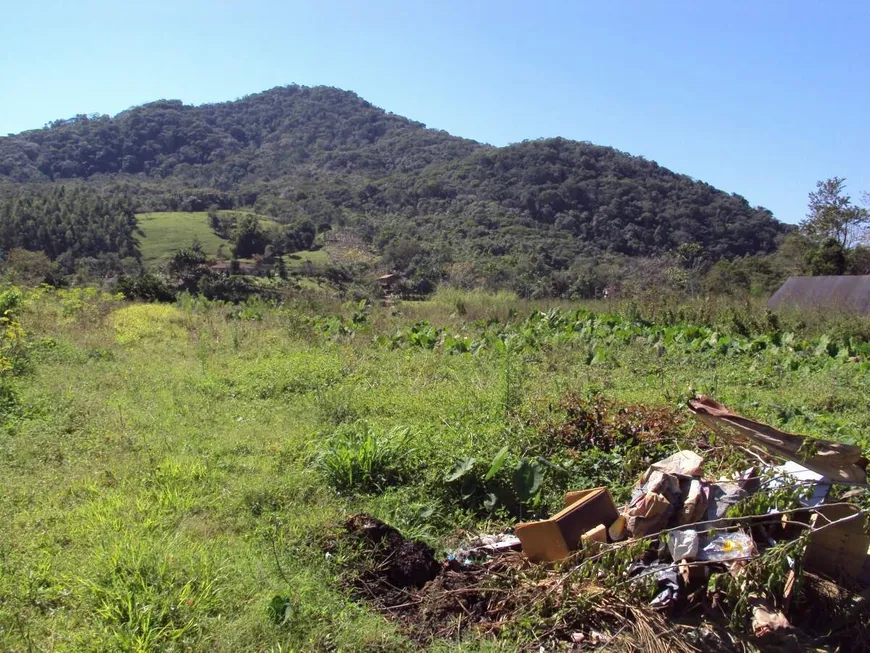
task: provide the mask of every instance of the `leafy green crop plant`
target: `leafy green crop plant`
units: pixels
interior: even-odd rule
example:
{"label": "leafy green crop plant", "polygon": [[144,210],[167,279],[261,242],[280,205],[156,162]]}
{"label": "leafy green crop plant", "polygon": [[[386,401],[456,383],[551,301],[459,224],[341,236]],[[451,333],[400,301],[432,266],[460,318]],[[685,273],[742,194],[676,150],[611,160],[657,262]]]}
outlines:
{"label": "leafy green crop plant", "polygon": [[492,511],[502,507],[515,516],[522,516],[527,509],[539,506],[541,502],[541,490],[545,479],[546,467],[536,459],[521,457],[512,467],[507,467],[509,450],[506,445],[495,456],[488,466],[481,466],[475,458],[468,458],[458,461],[444,477],[444,482],[459,493],[463,503],[471,509]]}

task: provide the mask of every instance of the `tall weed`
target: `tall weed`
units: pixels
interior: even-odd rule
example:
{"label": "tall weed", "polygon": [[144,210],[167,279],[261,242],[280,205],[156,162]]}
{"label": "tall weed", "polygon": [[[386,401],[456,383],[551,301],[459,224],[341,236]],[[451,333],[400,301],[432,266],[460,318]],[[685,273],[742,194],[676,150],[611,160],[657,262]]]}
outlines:
{"label": "tall weed", "polygon": [[398,426],[384,433],[365,421],[360,421],[353,424],[340,426],[333,436],[327,440],[317,459],[317,463],[329,484],[341,493],[361,493],[381,491],[387,487],[401,482],[409,476],[408,459],[413,450],[409,447],[410,429]]}
{"label": "tall weed", "polygon": [[131,539],[105,550],[102,561],[102,573],[95,579],[85,581],[95,605],[94,614],[99,617],[107,628],[114,650],[141,652],[159,650],[166,651],[195,649],[202,629],[201,619],[204,615],[215,612],[218,606],[218,576],[212,564],[205,556],[186,554],[185,559],[180,560],[171,555],[171,549],[151,546],[145,541]]}

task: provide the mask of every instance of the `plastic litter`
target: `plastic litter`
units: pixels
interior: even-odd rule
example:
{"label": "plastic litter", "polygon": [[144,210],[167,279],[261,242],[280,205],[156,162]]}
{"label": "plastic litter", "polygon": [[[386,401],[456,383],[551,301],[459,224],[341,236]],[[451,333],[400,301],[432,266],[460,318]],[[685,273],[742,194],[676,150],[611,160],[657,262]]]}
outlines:
{"label": "plastic litter", "polygon": [[[824,476],[808,469],[799,463],[790,461],[783,465],[771,469],[777,476],[766,485],[767,489],[774,489],[791,484],[803,485],[807,490],[808,496],[799,499],[801,504],[808,507],[816,507],[824,502],[830,489],[831,485]],[[770,512],[777,512],[773,508]]]}
{"label": "plastic litter", "polygon": [[791,624],[782,612],[773,607],[770,601],[761,598],[757,596],[750,596],[750,603],[752,607],[752,614],[751,625],[754,636],[760,638],[778,634],[782,631],[791,631]]}
{"label": "plastic litter", "polygon": [[494,553],[519,547],[520,543],[520,539],[511,533],[500,533],[496,534],[486,534],[481,536],[469,543],[472,550],[481,550],[490,553]]}
{"label": "plastic litter", "polygon": [[519,548],[520,544],[519,538],[509,533],[499,533],[482,535],[470,541],[460,549],[447,555],[447,561],[456,562],[464,566],[469,566],[476,562],[507,551]]}
{"label": "plastic litter", "polygon": [[709,499],[709,487],[698,479],[692,479],[686,488],[682,507],[678,516],[678,525],[684,525],[694,523],[701,520],[706,510]]}
{"label": "plastic litter", "polygon": [[727,561],[751,557],[756,554],[756,548],[751,536],[741,531],[720,534],[709,541],[698,553],[698,559],[706,561]]}
{"label": "plastic litter", "polygon": [[737,444],[749,444],[759,447],[776,456],[799,463],[809,469],[823,475],[837,483],[868,486],[866,469],[869,461],[864,457],[861,447],[783,432],[763,423],[746,418],[730,410],[725,406],[708,397],[699,395],[687,403],[691,411],[727,441]]}
{"label": "plastic litter", "polygon": [[680,585],[678,570],[672,565],[658,563],[650,567],[650,570],[661,568],[654,574],[657,581],[657,586],[660,591],[652,600],[649,605],[655,608],[665,608],[678,598]]}
{"label": "plastic litter", "polygon": [[750,495],[738,482],[730,481],[720,481],[710,486],[710,496],[705,517],[705,521],[712,521],[721,519],[726,516],[727,509]]}
{"label": "plastic litter", "polygon": [[635,537],[640,537],[657,532],[664,527],[673,511],[673,506],[664,495],[649,490],[631,503],[625,515],[629,532]]}
{"label": "plastic litter", "polygon": [[696,560],[699,550],[699,537],[697,532],[693,530],[684,530],[671,532],[668,539],[668,546],[671,556],[674,561],[689,560]]}
{"label": "plastic litter", "polygon": [[664,495],[670,502],[674,502],[678,501],[682,493],[680,487],[679,479],[674,475],[657,470],[650,467],[645,473],[641,479],[633,492],[633,499],[652,492]]}

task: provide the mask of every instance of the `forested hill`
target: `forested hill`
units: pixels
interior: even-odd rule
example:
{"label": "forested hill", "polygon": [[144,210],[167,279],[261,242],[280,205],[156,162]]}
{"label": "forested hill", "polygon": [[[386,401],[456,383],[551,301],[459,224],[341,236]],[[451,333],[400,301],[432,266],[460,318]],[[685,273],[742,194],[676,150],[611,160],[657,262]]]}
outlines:
{"label": "forested hill", "polygon": [[787,228],[764,209],[751,207],[743,197],[726,193],[684,175],[679,175],[650,161],[611,148],[558,138],[522,142],[502,148],[481,149],[461,160],[427,168],[419,174],[370,184],[364,192],[363,206],[368,210],[399,211],[410,206],[419,215],[446,213],[463,217],[461,235],[503,254],[510,241],[510,227],[532,229],[562,242],[556,247],[574,252],[579,242],[589,251],[608,251],[632,256],[661,254],[685,243],[702,243],[714,259],[774,250],[776,237]]}
{"label": "forested hill", "polygon": [[54,122],[45,128],[0,139],[0,174],[21,182],[71,179],[118,173],[143,174],[153,177],[194,177],[204,183],[226,190],[239,183],[276,178],[302,166],[309,170],[325,169],[343,173],[354,171],[371,177],[418,170],[433,162],[459,159],[482,146],[380,110],[352,93],[332,88],[287,86],[246,97],[238,101],[198,106],[183,105],[179,100],[163,100],[130,109],[115,116],[82,116]]}
{"label": "forested hill", "polygon": [[281,223],[308,221],[319,229],[337,225],[354,229],[380,251],[407,240],[438,254],[429,260],[467,262],[509,269],[533,259],[534,275],[563,270],[602,255],[645,256],[664,254],[688,242],[702,245],[710,260],[771,251],[786,227],[765,210],[750,206],[746,200],[616,149],[557,138],[525,142],[499,148],[456,137],[384,111],[351,93],[333,88],[280,87],[231,102],[194,106],[168,99],[133,108],[116,116],[82,116],[0,139],[0,197],[28,192],[30,186],[83,185],[100,193],[124,193],[139,211],[248,207]]}

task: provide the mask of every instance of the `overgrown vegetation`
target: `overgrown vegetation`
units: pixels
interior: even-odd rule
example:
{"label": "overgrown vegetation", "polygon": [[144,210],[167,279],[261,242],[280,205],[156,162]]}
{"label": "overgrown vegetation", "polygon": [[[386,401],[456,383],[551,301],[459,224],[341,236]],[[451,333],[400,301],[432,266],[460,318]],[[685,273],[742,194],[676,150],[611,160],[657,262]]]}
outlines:
{"label": "overgrown vegetation", "polygon": [[[107,282],[120,274],[130,278],[157,272],[175,252],[196,240],[224,276],[274,276],[278,287],[290,288],[308,284],[331,287],[344,297],[372,296],[375,278],[389,271],[400,274],[399,294],[420,298],[442,285],[465,289],[509,290],[524,298],[558,297],[576,299],[635,297],[648,293],[678,297],[767,295],[794,274],[830,275],[870,273],[870,250],[865,247],[869,210],[852,200],[841,177],[821,181],[809,197],[808,214],[800,229],[778,222],[769,211],[640,157],[588,143],[552,138],[495,148],[452,136],[380,110],[351,93],[332,88],[287,86],[222,104],[195,106],[160,100],[115,116],[80,116],[0,140],[0,263],[15,283]],[[213,278],[200,293],[232,300],[271,290]],[[287,277],[292,253],[317,251],[331,244],[328,265],[302,266]]]}
{"label": "overgrown vegetation", "polygon": [[317,462],[328,483],[338,491],[349,494],[359,494],[385,490],[410,478],[410,474],[403,467],[412,450],[409,428],[396,427],[385,433],[378,433],[367,421],[340,425],[335,434],[326,437],[324,447],[317,457]]}
{"label": "overgrown vegetation", "polygon": [[[741,469],[742,461],[696,424],[681,406],[694,390],[712,395],[738,410],[787,429],[869,446],[870,422],[863,399],[870,371],[858,321],[809,321],[799,330],[788,315],[774,328],[762,312],[707,313],[708,326],[695,326],[633,304],[605,313],[565,306],[553,311],[506,295],[442,292],[429,301],[387,307],[312,295],[280,303],[255,300],[235,305],[184,295],[173,306],[131,303],[97,290],[43,288],[26,291],[6,288],[2,294],[3,324],[0,419],[3,539],[0,543],[0,648],[79,650],[409,650],[421,645],[400,625],[368,609],[341,584],[340,573],[353,551],[324,545],[351,513],[367,512],[434,546],[439,558],[462,538],[461,531],[490,532],[558,510],[563,491],[604,484],[621,500],[648,464],[683,447],[704,452],[711,477]],[[521,603],[546,588],[546,577],[522,575],[523,590],[509,623],[498,631],[469,627],[455,640],[455,630],[426,627],[428,645],[440,650],[510,650],[540,641],[557,622],[583,614],[617,628],[647,616],[630,602],[608,603],[610,618],[595,608],[596,566],[576,579],[564,603]],[[494,587],[518,578],[508,565],[483,584]],[[760,584],[783,574],[764,567],[755,577]],[[702,315],[686,304],[683,317]]]}

